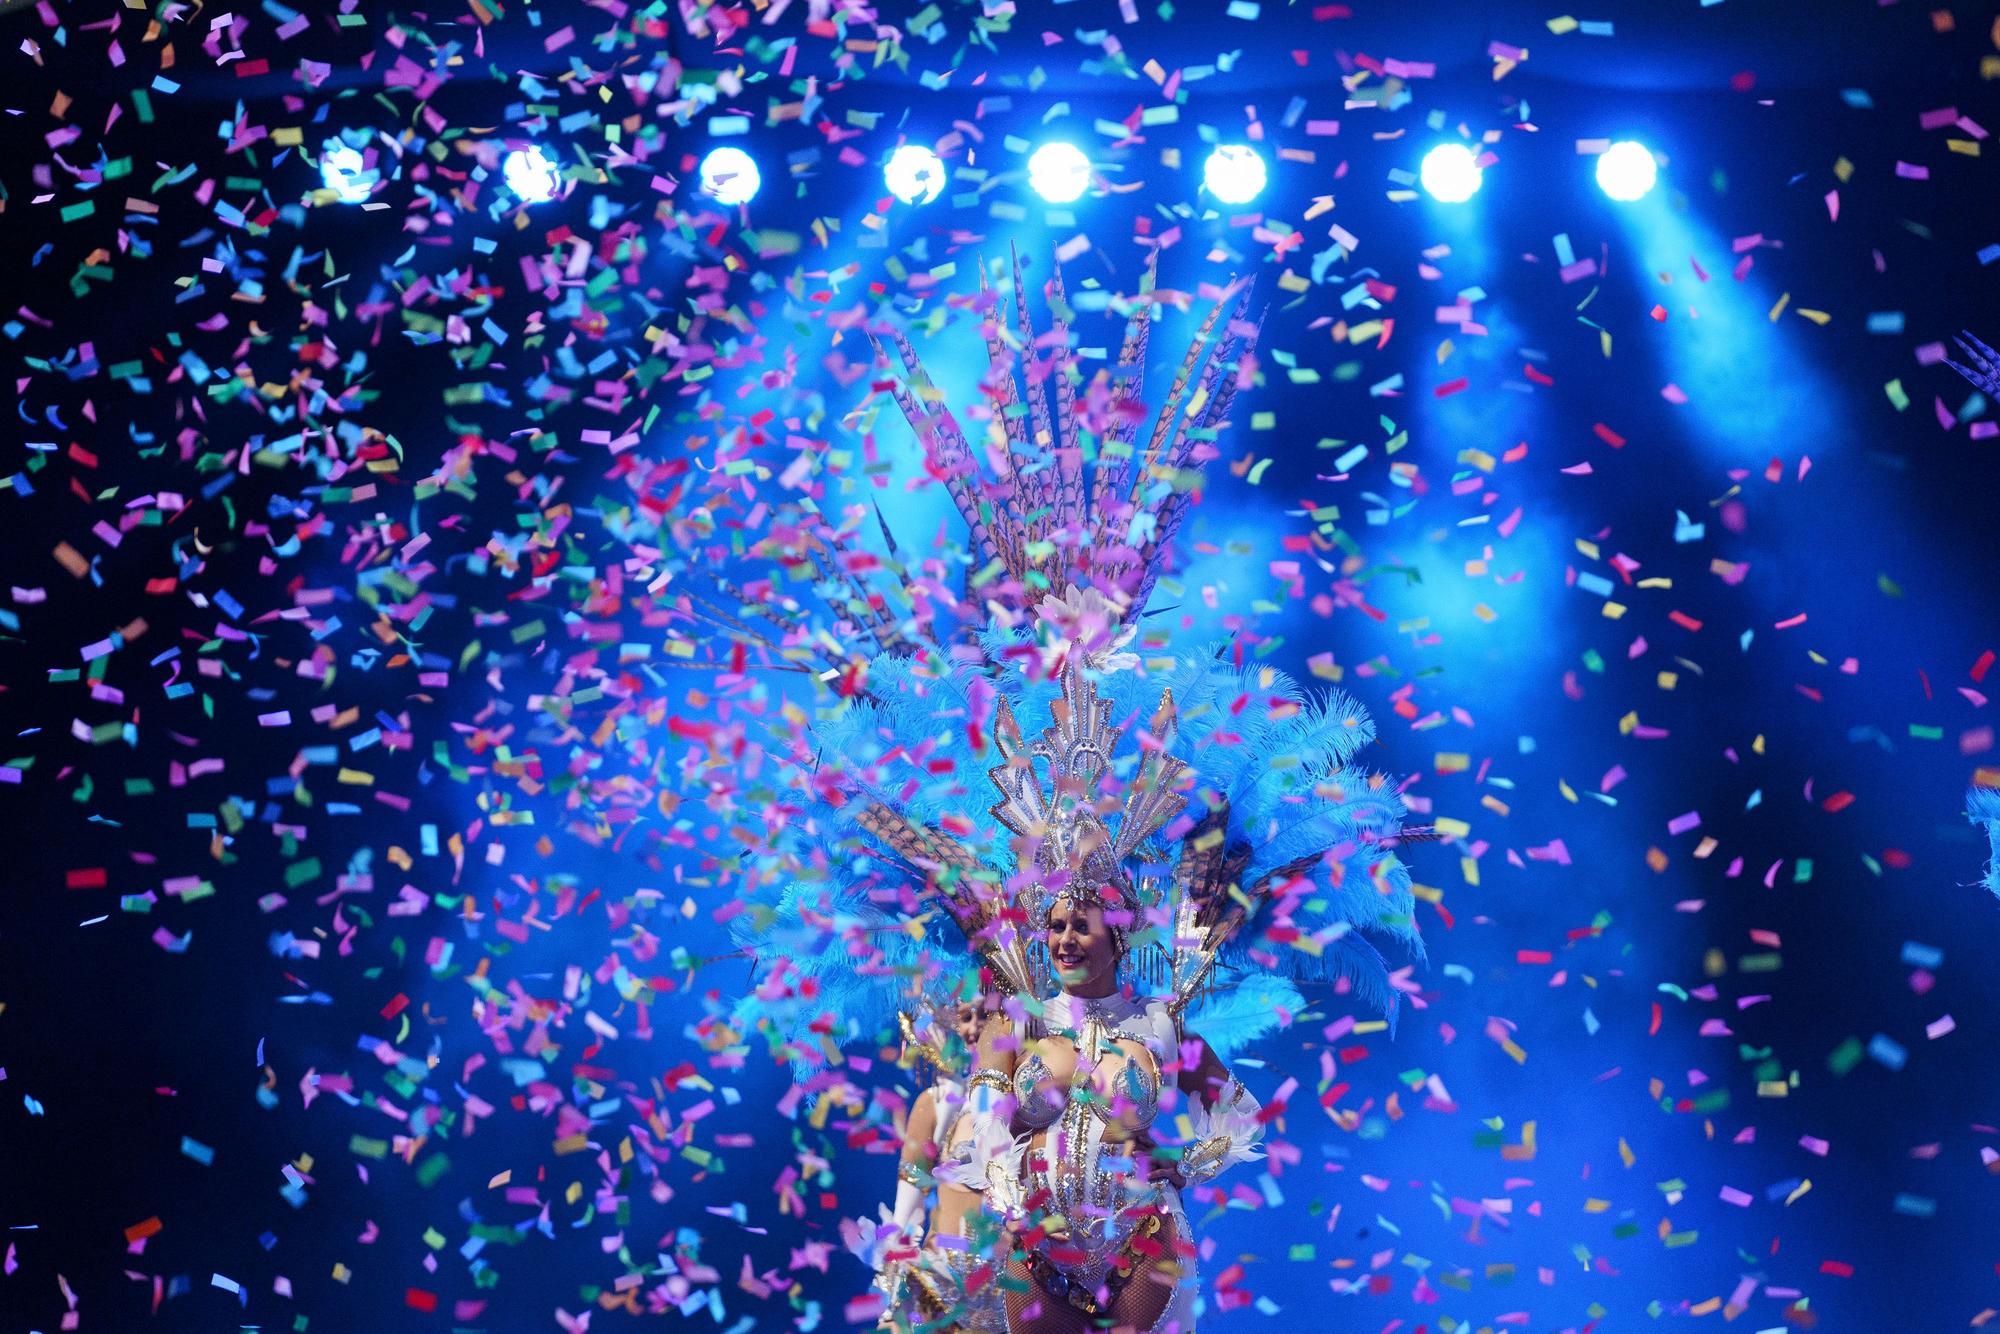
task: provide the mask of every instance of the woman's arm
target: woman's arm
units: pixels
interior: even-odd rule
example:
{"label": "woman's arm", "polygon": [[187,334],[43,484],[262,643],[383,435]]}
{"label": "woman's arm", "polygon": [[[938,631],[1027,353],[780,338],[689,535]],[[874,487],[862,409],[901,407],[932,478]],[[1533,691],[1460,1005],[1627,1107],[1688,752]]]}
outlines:
{"label": "woman's arm", "polygon": [[1013,1078],[1019,1058],[1020,1040],[1011,1021],[1002,1013],[987,1016],[982,1026],[975,1047],[974,1068],[968,1079],[966,1094],[968,1111],[984,1115],[999,1114],[1005,1124],[1011,1125],[1013,1116]]}
{"label": "woman's arm", "polygon": [[[1184,1096],[1211,1101],[1232,1077],[1228,1069],[1207,1042],[1198,1036],[1191,1036],[1190,1042],[1182,1046],[1183,1066],[1178,1076],[1177,1085]],[[1191,1065],[1184,1062],[1188,1045],[1198,1048],[1198,1059]]]}
{"label": "woman's arm", "polygon": [[903,1144],[899,1160],[898,1181],[892,1219],[906,1238],[917,1235],[932,1172],[937,1162],[939,1149],[935,1142],[938,1118],[934,1088],[926,1088],[916,1099],[903,1129]]}
{"label": "woman's arm", "polygon": [[[1182,1061],[1175,1085],[1188,1100],[1194,1139],[1176,1156],[1162,1158],[1156,1153],[1149,1167],[1149,1176],[1181,1188],[1206,1181],[1235,1163],[1253,1160],[1261,1154],[1256,1146],[1263,1136],[1259,1102],[1235,1078],[1207,1042],[1193,1035],[1182,1048]],[[1190,1048],[1194,1049],[1195,1060],[1186,1060]]]}

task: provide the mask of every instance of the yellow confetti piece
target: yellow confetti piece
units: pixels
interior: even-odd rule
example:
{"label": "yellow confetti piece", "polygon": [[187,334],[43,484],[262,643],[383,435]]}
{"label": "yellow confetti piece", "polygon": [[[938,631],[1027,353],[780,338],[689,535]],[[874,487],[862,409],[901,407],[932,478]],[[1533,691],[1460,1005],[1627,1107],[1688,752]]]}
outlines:
{"label": "yellow confetti piece", "polygon": [[1636,1161],[1636,1156],[1625,1138],[1621,1137],[1618,1141],[1618,1151],[1624,1168],[1630,1169]]}
{"label": "yellow confetti piece", "polygon": [[1800,308],[1794,313],[1801,317],[1809,320],[1822,327],[1829,323],[1832,317],[1829,313],[1814,309]]}
{"label": "yellow confetti piece", "polygon": [[1768,314],[1768,319],[1772,322],[1776,322],[1790,301],[1790,295],[1787,291],[1781,295]]}
{"label": "yellow confetti piece", "polygon": [[1533,1161],[1536,1150],[1536,1122],[1528,1121],[1523,1124],[1521,1142],[1516,1145],[1503,1145],[1501,1152],[1502,1160],[1510,1162]]}

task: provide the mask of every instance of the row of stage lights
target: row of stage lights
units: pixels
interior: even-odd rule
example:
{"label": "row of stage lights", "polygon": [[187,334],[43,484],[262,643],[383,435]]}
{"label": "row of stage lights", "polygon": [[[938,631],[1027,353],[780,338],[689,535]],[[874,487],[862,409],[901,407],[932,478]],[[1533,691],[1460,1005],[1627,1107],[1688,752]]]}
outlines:
{"label": "row of stage lights", "polygon": [[[1083,196],[1092,178],[1089,157],[1073,143],[1055,141],[1038,146],[1027,162],[1028,185],[1048,204],[1069,204]],[[1262,156],[1246,144],[1216,147],[1204,162],[1203,185],[1214,198],[1227,205],[1248,205],[1264,190],[1269,172]],[[1421,161],[1418,179],[1425,192],[1440,203],[1467,202],[1483,184],[1483,168],[1470,146],[1448,142],[1432,148]],[[892,195],[906,204],[927,204],[942,194],[948,174],[937,153],[921,145],[905,144],[893,151],[884,167],[884,183]],[[1646,196],[1657,180],[1658,162],[1648,148],[1632,140],[1612,144],[1597,160],[1596,180],[1610,198],[1627,203]],[[756,159],[740,148],[725,146],[710,151],[699,164],[701,190],[724,205],[748,204],[762,186]],[[563,183],[559,166],[541,146],[511,149],[502,160],[502,176],[510,192],[524,204],[537,204],[557,197]],[[359,148],[332,139],[319,159],[323,183],[342,203],[366,200],[375,181]]]}

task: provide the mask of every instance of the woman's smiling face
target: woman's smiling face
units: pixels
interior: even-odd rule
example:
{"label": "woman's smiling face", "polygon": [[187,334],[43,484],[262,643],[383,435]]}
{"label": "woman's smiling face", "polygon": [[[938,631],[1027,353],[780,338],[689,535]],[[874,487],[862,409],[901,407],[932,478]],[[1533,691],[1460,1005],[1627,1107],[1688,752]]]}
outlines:
{"label": "woman's smiling face", "polygon": [[1065,897],[1057,900],[1050,912],[1045,935],[1045,943],[1064,990],[1097,994],[1115,985],[1116,965],[1116,946],[1101,907]]}

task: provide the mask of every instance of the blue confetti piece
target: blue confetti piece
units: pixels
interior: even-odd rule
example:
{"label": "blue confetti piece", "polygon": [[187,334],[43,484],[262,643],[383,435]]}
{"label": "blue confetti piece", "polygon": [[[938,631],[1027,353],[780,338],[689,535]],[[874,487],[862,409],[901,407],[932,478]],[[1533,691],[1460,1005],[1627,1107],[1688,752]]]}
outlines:
{"label": "blue confetti piece", "polygon": [[2000,258],[2000,243],[1988,245],[1977,252],[1977,257],[1982,265],[1989,265]]}
{"label": "blue confetti piece", "polygon": [[1907,1060],[1907,1050],[1903,1045],[1882,1034],[1875,1034],[1868,1044],[1868,1055],[1892,1071],[1901,1071]]}
{"label": "blue confetti piece", "polygon": [[1936,1203],[1934,1199],[1899,1192],[1894,1199],[1894,1210],[1899,1214],[1912,1217],[1927,1218],[1933,1217],[1936,1212]]}
{"label": "blue confetti piece", "polygon": [[1901,960],[1905,965],[1933,969],[1941,966],[1944,955],[1942,949],[1907,940],[1902,947]]}

